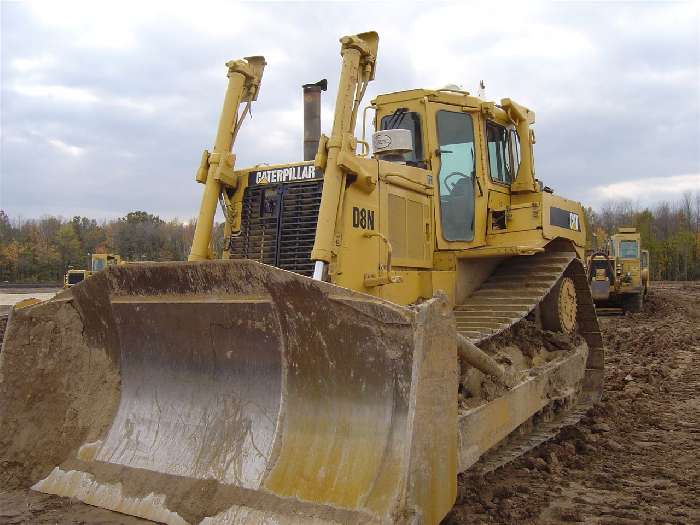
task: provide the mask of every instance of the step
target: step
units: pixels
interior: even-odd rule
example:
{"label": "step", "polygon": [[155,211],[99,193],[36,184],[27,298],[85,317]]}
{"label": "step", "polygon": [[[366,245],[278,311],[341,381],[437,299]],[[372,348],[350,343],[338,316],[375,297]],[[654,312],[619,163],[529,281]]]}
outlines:
{"label": "step", "polygon": [[506,309],[492,310],[486,310],[482,308],[476,308],[472,310],[455,310],[454,313],[456,318],[463,317],[469,317],[476,316],[481,317],[498,318],[519,319],[527,315],[528,311],[523,308],[515,308],[510,310]]}
{"label": "step", "polygon": [[487,323],[496,322],[503,324],[507,323],[511,323],[513,321],[521,318],[517,316],[499,316],[477,315],[470,315],[469,313],[465,313],[461,315],[457,315],[455,312],[455,318],[458,324],[464,322],[483,322]]}
{"label": "step", "polygon": [[512,284],[512,288],[521,288],[525,289],[538,288],[549,289],[554,283],[552,279],[544,280],[531,280],[513,281],[505,279],[493,279],[485,282],[478,290],[507,287]]}
{"label": "step", "polygon": [[490,315],[495,312],[502,312],[510,314],[516,312],[523,312],[528,311],[533,303],[508,303],[487,305],[481,304],[470,304],[469,302],[465,302],[465,304],[457,305],[454,309],[456,313],[461,311],[468,312],[483,312]]}
{"label": "step", "polygon": [[461,329],[477,329],[483,331],[487,329],[495,330],[503,328],[506,328],[512,324],[511,322],[505,323],[500,322],[468,321],[458,321],[456,324],[458,332]]}
{"label": "step", "polygon": [[510,305],[522,305],[525,307],[529,307],[537,302],[540,296],[527,297],[515,296],[512,297],[503,295],[490,297],[484,295],[480,296],[472,295],[464,301],[462,306],[495,305],[505,304]]}
{"label": "step", "polygon": [[531,281],[538,280],[550,282],[558,278],[561,272],[531,272],[523,271],[521,272],[511,272],[505,273],[495,272],[486,282],[494,280],[505,280],[517,282],[526,280]]}
{"label": "step", "polygon": [[561,272],[568,264],[568,262],[554,263],[556,262],[540,262],[533,264],[534,263],[527,264],[523,263],[519,264],[515,263],[505,263],[498,267],[495,271],[496,274],[503,273],[512,273],[535,272],[550,273]]}
{"label": "step", "polygon": [[546,294],[549,290],[549,288],[529,288],[525,290],[521,288],[517,289],[511,288],[489,288],[485,289],[479,289],[470,297],[479,297],[483,298],[488,297],[509,297],[528,298],[534,300],[539,298]]}

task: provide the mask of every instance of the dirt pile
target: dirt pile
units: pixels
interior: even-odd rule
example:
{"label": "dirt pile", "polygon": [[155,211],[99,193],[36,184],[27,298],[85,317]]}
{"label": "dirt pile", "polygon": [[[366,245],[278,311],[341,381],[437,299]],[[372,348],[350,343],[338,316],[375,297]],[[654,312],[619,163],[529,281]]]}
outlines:
{"label": "dirt pile", "polygon": [[460,482],[460,500],[446,520],[446,524],[489,523],[602,523],[629,524],[642,522],[679,523],[700,523],[700,319],[700,284],[684,283],[677,286],[670,285],[653,289],[642,313],[601,319],[607,347],[605,392],[603,402],[595,408],[576,426],[567,428],[554,440],[535,449],[512,464],[484,476],[465,476]]}

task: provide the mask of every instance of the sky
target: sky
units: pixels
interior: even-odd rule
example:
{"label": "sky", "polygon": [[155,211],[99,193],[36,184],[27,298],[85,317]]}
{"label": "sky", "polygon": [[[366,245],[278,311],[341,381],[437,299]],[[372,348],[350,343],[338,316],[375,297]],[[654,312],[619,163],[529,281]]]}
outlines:
{"label": "sky", "polygon": [[197,215],[202,188],[193,180],[204,148],[211,148],[226,84],[226,60],[261,54],[268,60],[259,97],[236,142],[237,167],[302,160],[302,84],[328,78],[329,88],[323,100],[322,131],[329,133],[340,66],[338,37],[375,29],[380,36],[376,76],[367,91],[363,106],[379,93],[456,84],[475,94],[480,80],[486,81],[486,99],[511,98],[536,111],[536,175],[559,194],[598,208],[608,199],[628,198],[643,205],[679,198],[684,191],[700,191],[700,20],[697,2],[593,2],[261,3],[149,1],[17,2],[1,0],[0,206],[14,219],[52,215],[114,218],[136,209],[183,221]]}

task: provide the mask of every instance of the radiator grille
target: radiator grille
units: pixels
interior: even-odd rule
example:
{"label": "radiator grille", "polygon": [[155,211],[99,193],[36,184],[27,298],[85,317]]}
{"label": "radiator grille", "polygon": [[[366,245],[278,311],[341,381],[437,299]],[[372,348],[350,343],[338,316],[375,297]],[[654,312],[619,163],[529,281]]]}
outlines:
{"label": "radiator grille", "polygon": [[234,259],[244,258],[258,261],[307,276],[312,276],[314,265],[310,258],[315,236],[322,189],[322,180],[311,182],[305,182],[260,186],[250,186],[244,191],[240,233],[232,235],[229,248],[230,257]]}

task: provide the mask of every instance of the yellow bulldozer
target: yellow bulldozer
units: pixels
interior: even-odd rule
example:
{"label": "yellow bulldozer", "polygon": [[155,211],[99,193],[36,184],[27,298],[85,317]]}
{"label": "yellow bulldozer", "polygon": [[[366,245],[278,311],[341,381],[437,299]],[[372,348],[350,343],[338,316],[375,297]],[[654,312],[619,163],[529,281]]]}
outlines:
{"label": "yellow bulldozer", "polygon": [[113,265],[117,265],[122,263],[121,256],[114,254],[96,253],[91,255],[91,266],[90,270],[69,268],[64,277],[64,288],[68,288],[77,284],[93,274],[106,268]]}
{"label": "yellow bulldozer", "polygon": [[[534,177],[534,112],[510,99],[490,103],[457,88],[411,90],[381,95],[362,108],[362,97],[375,72],[379,36],[371,32],[341,38],[342,65],[331,135],[311,137],[319,124],[321,83],[306,85],[309,107],[304,162],[237,169],[233,143],[259,91],[265,62],[261,56],[228,62],[228,82],[213,151],[204,151],[196,177],[204,190],[189,262],[139,263],[108,268],[44,303],[12,312],[0,360],[0,485],[32,485],[34,489],[169,524],[315,523],[439,523],[456,501],[458,474],[472,468],[494,469],[556,434],[560,427],[574,423],[602,394],[603,346],[584,265],[585,228],[581,204],[558,196]],[[556,349],[531,348],[523,354],[512,331],[526,322],[568,343]],[[219,260],[212,253],[212,227],[219,206],[225,215],[225,248]],[[361,114],[363,131],[371,111],[375,130],[370,141],[353,134]]]}
{"label": "yellow bulldozer", "polygon": [[601,308],[633,312],[640,312],[649,287],[649,251],[641,249],[641,234],[633,227],[620,227],[617,232],[605,242],[604,249],[590,255],[588,265],[588,276],[594,301],[597,306]]}

